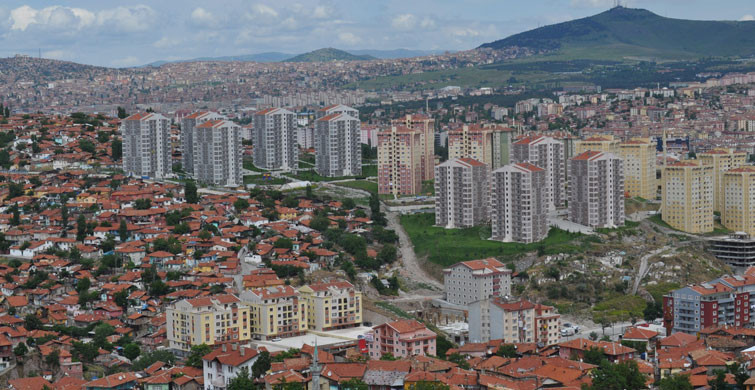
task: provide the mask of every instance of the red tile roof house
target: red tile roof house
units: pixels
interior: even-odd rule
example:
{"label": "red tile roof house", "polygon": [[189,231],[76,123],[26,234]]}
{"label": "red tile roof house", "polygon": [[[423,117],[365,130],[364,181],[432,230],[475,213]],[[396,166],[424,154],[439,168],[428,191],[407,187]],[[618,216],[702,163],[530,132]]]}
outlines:
{"label": "red tile roof house", "polygon": [[559,356],[565,359],[570,359],[574,357],[583,358],[585,351],[593,347],[601,349],[608,360],[613,363],[621,362],[634,359],[637,350],[612,342],[596,342],[586,339],[580,338],[558,344],[559,350]]}
{"label": "red tile roof house", "polygon": [[221,347],[216,349],[203,357],[203,365],[204,383],[210,385],[215,388],[223,388],[227,387],[231,379],[235,378],[241,369],[245,368],[251,373],[253,364],[257,361],[258,351],[254,349],[243,347],[238,347],[234,344],[228,345],[223,343]]}
{"label": "red tile roof house", "polygon": [[411,320],[401,320],[383,324],[373,328],[373,340],[369,343],[370,359],[379,359],[383,354],[391,353],[394,357],[401,358],[417,355],[436,355],[436,334],[421,323],[413,319]]}

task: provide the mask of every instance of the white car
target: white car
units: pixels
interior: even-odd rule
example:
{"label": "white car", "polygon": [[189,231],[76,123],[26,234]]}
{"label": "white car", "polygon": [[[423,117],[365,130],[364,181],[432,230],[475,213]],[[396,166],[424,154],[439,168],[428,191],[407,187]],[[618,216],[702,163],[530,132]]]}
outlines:
{"label": "white car", "polygon": [[280,337],[276,337],[274,338],[270,341],[276,342],[280,342],[282,339]]}

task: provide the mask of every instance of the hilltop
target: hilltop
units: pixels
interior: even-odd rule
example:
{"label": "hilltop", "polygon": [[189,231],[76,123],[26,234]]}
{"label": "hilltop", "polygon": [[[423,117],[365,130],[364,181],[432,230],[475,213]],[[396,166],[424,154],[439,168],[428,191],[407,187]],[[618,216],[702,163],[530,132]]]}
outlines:
{"label": "hilltop", "polygon": [[498,50],[514,47],[527,48],[537,53],[561,54],[569,58],[594,59],[637,57],[647,57],[668,59],[695,58],[715,56],[739,56],[743,57],[755,55],[755,21],[703,21],[676,19],[663,17],[646,10],[621,7],[616,7],[605,12],[592,16],[547,26],[514,35],[504,39],[481,45],[480,48],[490,48]]}
{"label": "hilltop", "polygon": [[376,59],[375,57],[368,55],[356,55],[340,50],[332,48],[325,48],[298,55],[292,58],[285,60],[287,62],[318,62],[341,61],[367,61]]}

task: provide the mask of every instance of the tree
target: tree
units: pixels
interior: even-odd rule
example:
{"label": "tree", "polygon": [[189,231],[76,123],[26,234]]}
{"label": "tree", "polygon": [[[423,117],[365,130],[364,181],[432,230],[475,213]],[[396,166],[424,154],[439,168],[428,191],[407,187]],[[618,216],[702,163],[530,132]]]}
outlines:
{"label": "tree", "polygon": [[409,386],[409,390],[449,390],[450,388],[449,386],[441,382],[427,381],[419,381]]}
{"label": "tree", "polygon": [[61,207],[61,222],[64,229],[65,230],[66,230],[68,226],[68,222],[69,212],[65,199]]}
{"label": "tree", "polygon": [[465,356],[466,355],[462,355],[457,352],[448,355],[446,359],[450,362],[457,364],[460,368],[465,369],[469,369],[470,365]]}
{"label": "tree", "polygon": [[60,354],[58,349],[54,349],[50,354],[45,357],[45,362],[48,366],[53,367],[58,367],[60,363]]}
{"label": "tree", "polygon": [[114,139],[111,144],[111,156],[114,161],[120,160],[122,157],[122,141],[118,139]]}
{"label": "tree", "polygon": [[168,294],[170,290],[169,286],[159,279],[154,281],[150,285],[149,290],[149,294],[153,296],[162,296]]}
{"label": "tree", "polygon": [[77,281],[76,290],[79,294],[80,293],[88,291],[91,286],[91,280],[87,277],[85,277]]}
{"label": "tree", "polygon": [[142,199],[138,199],[135,201],[134,208],[138,210],[147,210],[151,208],[151,200],[149,199],[144,198]]}
{"label": "tree", "polygon": [[668,376],[660,380],[659,385],[659,390],[693,390],[693,387],[690,382],[688,375],[671,375],[673,376]]}
{"label": "tree", "polygon": [[42,321],[35,315],[33,314],[29,314],[24,317],[24,324],[26,329],[30,330],[34,330],[41,329],[43,324],[42,325]]}
{"label": "tree", "polygon": [[398,360],[392,353],[388,352],[389,353],[382,354],[380,358],[380,360],[385,361],[394,361]]}
{"label": "tree", "polygon": [[589,335],[589,339],[593,341],[597,341],[599,337],[598,333],[594,331],[591,331]]}
{"label": "tree", "polygon": [[128,290],[124,289],[114,294],[113,299],[114,299],[114,303],[123,309],[127,309],[128,303],[128,298],[129,294]]}
{"label": "tree", "polygon": [[252,378],[259,378],[265,374],[270,369],[271,365],[271,360],[270,355],[268,351],[261,351],[257,360],[252,367]]}
{"label": "tree", "polygon": [[117,116],[119,119],[123,119],[127,117],[128,115],[125,109],[125,108],[118,106],[117,109]]}
{"label": "tree", "polygon": [[92,154],[94,154],[96,150],[95,144],[91,141],[88,139],[80,139],[79,142],[79,146],[82,151]]}
{"label": "tree", "polygon": [[635,361],[628,361],[616,364],[612,364],[605,359],[600,365],[599,369],[593,371],[592,385],[584,388],[588,390],[637,390],[646,388],[646,379],[645,375],[641,373]]}
{"label": "tree", "polygon": [[735,383],[736,381],[738,389],[744,389],[745,387],[744,383],[750,378],[749,372],[745,366],[738,362],[734,362],[727,366],[727,371],[734,375]]}
{"label": "tree", "polygon": [[129,234],[127,225],[125,220],[121,218],[119,226],[119,237],[122,243],[128,240]]}
{"label": "tree", "polygon": [[238,198],[233,204],[237,212],[240,212],[247,209],[249,207],[249,203],[247,199],[242,198]]}
{"label": "tree", "polygon": [[197,193],[197,189],[196,184],[192,181],[190,181],[185,183],[184,189],[184,193],[185,199],[187,203],[195,204],[199,202],[199,198]]}
{"label": "tree", "polygon": [[715,378],[708,380],[708,384],[711,390],[725,390],[729,387],[726,381],[726,372],[722,370],[714,370]]}
{"label": "tree", "polygon": [[204,229],[198,234],[198,238],[203,241],[208,241],[210,240],[212,236],[210,232],[208,230]]}
{"label": "tree", "polygon": [[87,229],[87,224],[85,216],[81,213],[77,219],[77,229],[76,240],[82,242],[83,242],[86,237]]}
{"label": "tree", "polygon": [[341,382],[339,388],[343,390],[368,390],[368,385],[358,377],[354,377],[347,381]]}
{"label": "tree", "polygon": [[164,350],[155,350],[155,351],[142,354],[136,362],[132,366],[132,371],[141,371],[145,368],[148,367],[158,361],[171,365],[175,362],[175,358],[174,354],[168,351]]}
{"label": "tree", "polygon": [[255,388],[254,379],[253,377],[250,377],[248,369],[244,366],[239,372],[229,383],[227,389],[230,390],[246,390]]}
{"label": "tree", "polygon": [[129,343],[124,347],[123,351],[123,355],[127,358],[132,361],[136,359],[141,353],[141,350],[138,344],[134,343]]}
{"label": "tree", "polygon": [[345,198],[342,203],[342,207],[347,210],[350,210],[355,208],[356,206],[354,199],[350,198]]}
{"label": "tree", "polygon": [[377,258],[382,264],[390,264],[394,262],[397,258],[397,250],[395,246],[389,244],[384,246],[379,252]]}
{"label": "tree", "polygon": [[313,191],[311,185],[307,185],[306,187],[306,191],[305,195],[307,199],[312,199],[313,197]]}
{"label": "tree", "polygon": [[13,350],[14,355],[19,356],[24,356],[28,352],[28,348],[24,342],[20,342]]}
{"label": "tree", "polygon": [[515,345],[513,344],[504,344],[500,346],[496,353],[496,355],[503,357],[510,358],[515,358],[517,355],[517,350]]}
{"label": "tree", "polygon": [[583,360],[588,363],[595,365],[599,365],[606,360],[602,349],[595,346],[593,346],[584,351]]}
{"label": "tree", "polygon": [[17,203],[16,203],[11,207],[12,211],[12,217],[10,223],[13,226],[17,226],[19,225],[21,221],[20,216],[20,211]]}
{"label": "tree", "polygon": [[310,228],[311,228],[318,231],[323,232],[328,229],[330,225],[330,221],[327,217],[320,215],[319,215],[315,217],[310,221]]}

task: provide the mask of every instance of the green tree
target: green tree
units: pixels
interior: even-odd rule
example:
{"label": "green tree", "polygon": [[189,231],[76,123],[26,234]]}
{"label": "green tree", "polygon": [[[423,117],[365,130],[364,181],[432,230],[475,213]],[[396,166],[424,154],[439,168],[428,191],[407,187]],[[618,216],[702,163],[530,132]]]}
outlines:
{"label": "green tree", "polygon": [[398,359],[391,353],[389,352],[381,355],[380,360],[387,361],[395,361]]}
{"label": "green tree", "polygon": [[641,373],[635,361],[628,361],[616,364],[613,364],[604,359],[600,364],[599,369],[593,371],[592,376],[592,385],[584,388],[591,390],[635,390],[646,389],[646,379],[645,375]]}
{"label": "green tree", "polygon": [[727,371],[734,375],[735,383],[736,381],[738,389],[746,389],[744,384],[750,377],[749,372],[745,366],[738,362],[734,362],[727,366]]}
{"label": "green tree", "polygon": [[128,240],[129,236],[128,228],[125,219],[121,219],[120,221],[119,228],[119,237],[122,243]]}
{"label": "green tree", "polygon": [[605,359],[604,353],[602,349],[595,346],[593,346],[584,351],[583,360],[588,363],[595,365],[600,365]]}
{"label": "green tree", "polygon": [[146,210],[151,208],[151,200],[149,199],[144,198],[142,199],[137,199],[134,204],[134,208],[138,210]]}
{"label": "green tree", "polygon": [[192,181],[190,181],[185,183],[184,189],[184,193],[185,199],[187,203],[195,204],[199,202],[199,198],[197,193],[197,189],[196,184]]}
{"label": "green tree", "polygon": [[132,371],[141,371],[158,361],[171,365],[175,362],[175,355],[171,352],[164,350],[157,350],[152,352],[146,353],[141,355],[138,359],[132,366]]}
{"label": "green tree", "polygon": [[123,119],[127,117],[128,115],[125,109],[125,108],[118,106],[117,109],[117,116],[119,119]]}
{"label": "green tree", "polygon": [[252,378],[259,378],[263,376],[271,367],[271,360],[269,352],[265,351],[261,351],[257,360],[252,367]]}
{"label": "green tree", "polygon": [[693,387],[690,382],[688,375],[674,375],[670,376],[666,376],[665,378],[661,379],[658,385],[658,390],[693,390]]}
{"label": "green tree", "polygon": [[24,317],[24,324],[26,329],[30,330],[34,330],[41,329],[43,324],[42,325],[42,321],[35,315],[33,314],[29,314]]}
{"label": "green tree", "polygon": [[64,200],[62,205],[61,208],[61,223],[65,231],[66,229],[67,231],[68,224],[69,212],[68,207],[65,200]]}
{"label": "green tree", "polygon": [[111,157],[113,161],[117,161],[121,159],[122,157],[122,141],[118,139],[113,139],[112,143],[111,144]]}
{"label": "green tree", "polygon": [[59,366],[60,362],[60,354],[58,349],[54,349],[50,354],[45,357],[45,362],[48,366],[57,368]]}
{"label": "green tree", "polygon": [[330,226],[330,221],[327,217],[320,215],[319,215],[315,217],[310,221],[310,228],[314,229],[318,231],[323,232],[329,228]]}
{"label": "green tree", "polygon": [[91,281],[88,277],[84,277],[81,279],[79,279],[76,285],[76,290],[79,294],[80,293],[88,291],[91,286]]}
{"label": "green tree", "polygon": [[227,389],[230,390],[247,390],[256,388],[253,379],[250,375],[248,369],[244,366],[239,372],[229,383]]}
{"label": "green tree", "polygon": [[446,357],[449,362],[451,362],[457,364],[460,368],[465,369],[469,369],[470,365],[465,356],[455,352]]}
{"label": "green tree", "polygon": [[132,361],[136,359],[141,353],[141,350],[138,344],[134,343],[129,343],[124,347],[123,351],[123,355],[127,358]]}
{"label": "green tree", "polygon": [[165,295],[170,293],[170,289],[168,285],[163,282],[163,281],[159,279],[154,281],[150,285],[149,290],[149,294],[157,297]]}
{"label": "green tree", "polygon": [[247,199],[243,198],[238,198],[233,204],[237,212],[240,212],[247,209],[249,207],[249,203]]}
{"label": "green tree", "polygon": [[123,310],[127,309],[128,303],[128,296],[130,295],[129,291],[124,289],[114,294],[113,299],[115,304],[122,308]]}
{"label": "green tree", "polygon": [[708,384],[711,390],[727,390],[729,387],[726,381],[726,372],[722,370],[714,370],[715,377],[713,379],[709,379]]}
{"label": "green tree", "polygon": [[342,205],[343,209],[350,210],[354,209],[356,206],[355,200],[351,198],[347,198],[342,201]]}
{"label": "green tree", "polygon": [[383,247],[379,252],[377,258],[382,264],[390,264],[397,260],[397,250],[395,246],[388,244]]}
{"label": "green tree", "polygon": [[313,192],[311,184],[306,186],[306,191],[305,195],[307,199],[312,199],[313,197]]}
{"label": "green tree", "polygon": [[358,377],[354,377],[346,381],[339,383],[339,388],[342,390],[368,390],[368,385]]}
{"label": "green tree", "polygon": [[28,352],[28,348],[24,342],[19,342],[19,343],[13,350],[14,355],[19,356],[24,356]]}
{"label": "green tree", "polygon": [[20,215],[20,211],[17,203],[15,203],[12,207],[11,205],[12,217],[10,223],[13,226],[17,226],[20,224],[21,220]]}
{"label": "green tree", "polygon": [[419,381],[409,386],[409,390],[448,390],[451,388],[445,384],[440,382],[424,381]]}
{"label": "green tree", "polygon": [[94,154],[96,150],[95,144],[91,141],[88,139],[80,139],[79,142],[79,146],[82,151],[92,154]]}
{"label": "green tree", "polygon": [[513,344],[504,344],[500,346],[496,353],[496,355],[503,357],[510,358],[515,358],[517,355],[517,350],[515,345]]}
{"label": "green tree", "polygon": [[77,229],[76,240],[82,242],[83,242],[86,237],[87,231],[87,224],[85,216],[81,213],[77,219]]}
{"label": "green tree", "polygon": [[212,236],[210,232],[208,230],[204,229],[203,230],[199,232],[198,237],[201,240],[205,241],[209,241],[210,240]]}

